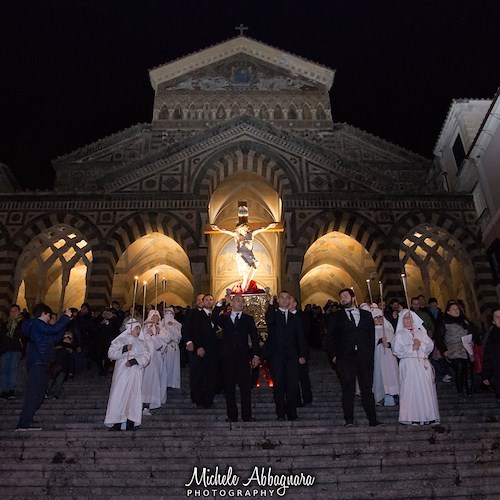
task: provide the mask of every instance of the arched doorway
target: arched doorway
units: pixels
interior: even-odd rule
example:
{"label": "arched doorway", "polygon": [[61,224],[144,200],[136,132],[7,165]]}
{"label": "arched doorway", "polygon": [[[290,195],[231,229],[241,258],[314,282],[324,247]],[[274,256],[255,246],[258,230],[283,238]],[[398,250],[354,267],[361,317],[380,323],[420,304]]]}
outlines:
{"label": "arched doorway", "polygon": [[[233,231],[238,220],[238,205],[240,201],[246,201],[249,213],[249,222],[254,225],[265,226],[274,221],[280,221],[282,210],[280,197],[274,188],[262,177],[250,171],[242,171],[232,175],[219,185],[210,198],[209,211],[209,222]],[[230,236],[222,234],[212,234],[210,240],[211,291],[218,298],[224,295],[226,288],[232,288],[240,279],[237,269],[236,254],[236,249],[234,241]],[[281,240],[278,233],[265,232],[256,236],[254,243],[254,253],[259,263],[254,279],[260,288],[270,287],[273,291],[278,288],[281,269],[280,263],[281,249]]]}
{"label": "arched doorway", "polygon": [[470,259],[460,243],[447,232],[441,228],[421,223],[406,234],[400,246],[400,259],[407,276],[409,298],[423,294],[425,298],[436,297],[440,306],[444,307],[449,299],[463,299],[468,316],[476,318],[480,316],[478,303],[473,286],[474,280],[474,270]]}
{"label": "arched doorway", "polygon": [[371,288],[376,283],[376,289],[372,289],[373,301],[378,299],[378,281],[375,274],[376,267],[372,257],[360,243],[353,238],[337,231],[333,231],[326,234],[314,242],[305,253],[300,282],[301,301],[303,305],[308,304],[316,304],[322,306],[330,299],[338,300],[338,292],[343,288],[353,288],[360,303],[370,301],[366,279],[370,279]]}
{"label": "arched doorway", "polygon": [[[157,297],[158,303],[169,305],[179,305],[184,306],[191,303],[193,295],[192,279],[189,260],[185,252],[179,244],[169,237],[157,232],[153,232],[136,240],[127,247],[116,264],[112,290],[112,297],[127,307],[133,303],[134,283],[134,277],[138,276],[138,290],[136,300],[137,305],[142,306],[144,300],[143,289],[143,282],[146,282],[146,304],[154,304]],[[157,276],[155,284],[155,273]]]}
{"label": "arched doorway", "polygon": [[42,301],[46,303],[55,311],[60,312],[69,307],[79,307],[85,298],[87,286],[88,272],[92,262],[92,252],[90,244],[79,231],[64,224],[52,227],[42,232],[31,241],[22,252],[15,272],[16,302],[22,307],[32,308],[35,303]]}

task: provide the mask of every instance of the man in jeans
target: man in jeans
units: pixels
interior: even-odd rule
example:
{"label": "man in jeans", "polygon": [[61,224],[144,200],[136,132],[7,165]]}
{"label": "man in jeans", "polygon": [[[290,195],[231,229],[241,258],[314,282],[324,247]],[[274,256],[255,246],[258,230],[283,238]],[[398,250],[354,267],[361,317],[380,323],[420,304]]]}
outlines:
{"label": "man in jeans", "polygon": [[47,364],[55,358],[54,345],[62,341],[63,336],[72,315],[69,308],[53,326],[50,322],[52,311],[47,305],[41,303],[35,305],[33,309],[33,318],[24,321],[22,328],[29,341],[27,356],[27,363],[28,375],[25,390],[25,396],[21,413],[16,429],[17,432],[33,430],[41,430],[41,427],[33,426],[33,419],[34,415],[44,400],[49,378]]}

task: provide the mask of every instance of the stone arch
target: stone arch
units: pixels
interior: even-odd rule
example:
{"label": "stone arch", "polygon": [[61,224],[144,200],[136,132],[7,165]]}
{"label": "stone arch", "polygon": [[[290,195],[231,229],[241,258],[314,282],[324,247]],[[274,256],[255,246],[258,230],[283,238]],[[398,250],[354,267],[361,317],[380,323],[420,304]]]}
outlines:
{"label": "stone arch", "polygon": [[137,212],[130,215],[118,223],[109,231],[110,237],[110,243],[117,260],[126,248],[138,238],[146,235],[151,232],[158,232],[171,238],[181,246],[188,255],[197,248],[197,242],[192,228],[175,214],[170,212],[165,213],[149,212]]}
{"label": "stone arch", "polygon": [[276,120],[280,120],[284,118],[282,107],[281,108],[280,104],[276,104],[273,111],[273,119]]}
{"label": "stone arch", "polygon": [[202,116],[203,120],[211,120],[212,117],[211,112],[211,107],[209,103],[208,102],[204,104],[202,111]]}
{"label": "stone arch", "polygon": [[[226,229],[233,230],[238,220],[238,209],[240,202],[245,201],[248,209],[248,220],[252,228],[265,227],[271,222],[280,221],[282,217],[282,202],[274,187],[263,177],[255,173],[247,171],[240,171],[225,179],[211,195],[209,206],[209,222]],[[228,288],[239,290],[241,286],[241,278],[245,268],[237,258],[235,241],[230,235],[221,233],[210,234],[209,241],[209,251],[211,275],[211,284],[210,289],[218,296]],[[262,290],[267,286],[275,290],[277,286],[280,273],[280,261],[282,238],[278,232],[268,231],[256,236],[253,242],[253,251],[258,263],[256,274],[252,278]]]}
{"label": "stone arch", "polygon": [[312,120],[312,113],[310,107],[306,102],[303,106],[302,111],[302,119],[307,120]]}
{"label": "stone arch", "polygon": [[269,111],[267,106],[263,103],[260,108],[259,113],[259,118],[262,120],[269,120]]}
{"label": "stone arch", "polygon": [[188,109],[188,119],[191,120],[197,120],[198,118],[198,113],[196,105],[193,103],[191,103]]}
{"label": "stone arch", "polygon": [[1,240],[0,253],[2,261],[2,268],[0,276],[0,308],[6,310],[14,298],[20,285],[21,280],[16,275],[16,270],[20,256],[24,248],[28,246],[37,236],[55,226],[62,225],[73,228],[79,231],[92,248],[101,240],[101,235],[98,229],[93,222],[81,214],[59,213],[49,213],[34,218],[29,221],[9,238],[7,232],[3,230],[0,233]]}
{"label": "stone arch", "polygon": [[240,141],[217,151],[200,165],[198,170],[193,176],[191,192],[204,196],[208,200],[211,194],[224,179],[239,171],[251,171],[265,178],[274,188],[282,198],[298,192],[300,183],[297,174],[289,164],[273,150],[268,147],[252,141]]}
{"label": "stone arch", "polygon": [[84,237],[91,245],[95,245],[103,239],[101,233],[95,224],[82,214],[75,214],[58,212],[50,214],[44,214],[32,219],[22,228],[15,233],[12,238],[12,242],[20,248],[24,248],[31,240],[42,232],[49,230],[52,226],[65,225],[74,228],[81,232]]}
{"label": "stone arch", "polygon": [[296,240],[295,247],[297,252],[304,255],[308,248],[319,238],[333,231],[337,231],[353,238],[364,247],[373,259],[379,271],[379,266],[383,253],[383,249],[386,241],[383,232],[371,221],[366,217],[356,212],[345,210],[326,210],[318,214],[315,214],[299,222],[297,229],[298,238]]}
{"label": "stone arch", "polygon": [[231,108],[230,115],[230,117],[236,117],[240,116],[240,108],[238,104],[239,103],[234,103]]}
{"label": "stone arch", "polygon": [[[140,293],[146,291],[146,304],[159,304],[163,302],[168,305],[170,304],[185,305],[191,302],[193,295],[193,288],[191,266],[187,255],[177,242],[165,235],[157,232],[152,232],[136,239],[126,249],[118,260],[114,272],[112,293],[113,299],[129,306],[133,303],[135,283],[134,277],[137,276],[137,282]],[[144,294],[140,301],[136,299],[136,304],[144,302]],[[147,282],[144,288],[143,282]]]}
{"label": "stone arch", "polygon": [[288,111],[288,119],[292,120],[296,120],[298,118],[297,111],[297,110],[294,104],[292,102],[289,106]]}
{"label": "stone arch", "polygon": [[322,104],[318,104],[318,105],[316,109],[316,119],[319,120],[326,120],[326,113],[324,108]]}
{"label": "stone arch", "polygon": [[[449,214],[434,212],[415,212],[405,215],[399,219],[391,232],[390,237],[394,246],[403,251],[400,258],[404,263],[408,258],[408,254],[416,257],[419,249],[422,259],[426,253],[430,258],[434,255],[436,261],[444,265],[450,262],[449,256],[445,256],[446,252],[453,254],[464,267],[471,294],[467,299],[469,303],[469,311],[475,316],[482,314],[496,302],[496,292],[491,282],[491,273],[489,263],[479,234],[474,234],[469,228]],[[426,237],[430,240],[435,239],[437,244],[431,247],[431,241],[426,242]],[[440,273],[446,276],[448,269],[441,269]],[[411,251],[407,251],[410,246],[415,248]],[[432,276],[422,277],[430,279]]]}
{"label": "stone arch", "polygon": [[[304,261],[304,257],[308,249],[318,240],[329,233],[336,232],[352,238],[366,250],[368,256],[375,266],[375,271],[365,278],[371,278],[378,288],[378,280],[382,281],[384,287],[393,285],[391,276],[387,271],[387,261],[391,261],[391,257],[388,253],[385,236],[381,229],[366,216],[351,210],[325,210],[321,212],[307,215],[297,211],[296,216],[298,220],[294,226],[296,233],[290,237],[295,247],[288,248],[285,257],[285,265],[288,273],[294,276],[294,280],[299,280]],[[379,293],[374,293],[378,298]],[[388,291],[384,289],[384,295]]]}
{"label": "stone arch", "polygon": [[[305,253],[300,278],[300,290],[302,303],[314,303],[322,305],[328,300],[337,297],[338,291],[344,288],[353,287],[359,302],[370,302],[378,299],[379,291],[378,280],[372,279],[375,275],[375,264],[372,257],[363,246],[353,237],[338,231],[331,231],[322,236],[313,243]],[[366,279],[370,279],[370,289],[367,285]],[[377,284],[375,289],[371,286],[372,281]]]}
{"label": "stone arch", "polygon": [[170,212],[161,213],[153,212],[134,212],[111,228],[108,232],[110,241],[94,249],[94,261],[92,267],[92,280],[88,300],[93,306],[109,304],[111,297],[114,275],[117,262],[128,247],[139,238],[153,232],[168,236],[178,243],[191,260],[198,260],[205,258],[200,253],[194,232],[188,223],[175,214]]}
{"label": "stone arch", "polygon": [[161,120],[168,120],[169,116],[168,108],[166,104],[164,102],[161,107],[158,115],[158,119]]}
{"label": "stone arch", "polygon": [[226,110],[223,104],[221,103],[217,106],[216,115],[216,119],[225,119],[226,117]]}
{"label": "stone arch", "polygon": [[[47,303],[55,310],[59,312],[68,307],[80,305],[84,300],[87,292],[89,277],[93,259],[93,246],[85,237],[81,231],[67,224],[59,223],[52,226],[34,236],[32,240],[25,246],[19,256],[14,275],[14,291],[17,296],[17,301],[24,307],[31,308],[36,303],[42,301]],[[24,297],[19,296],[19,289],[23,289]]]}
{"label": "stone arch", "polygon": [[255,114],[253,106],[251,103],[248,103],[245,110],[245,114],[253,117]]}
{"label": "stone arch", "polygon": [[180,103],[178,103],[175,107],[173,113],[173,119],[176,120],[182,120],[183,118],[183,112],[182,107]]}

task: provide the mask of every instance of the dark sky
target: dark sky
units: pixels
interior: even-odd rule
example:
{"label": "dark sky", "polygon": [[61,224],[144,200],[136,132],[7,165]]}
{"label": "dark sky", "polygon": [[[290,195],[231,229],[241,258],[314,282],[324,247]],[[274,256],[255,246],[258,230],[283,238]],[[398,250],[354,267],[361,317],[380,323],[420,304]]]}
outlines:
{"label": "dark sky", "polygon": [[23,187],[43,189],[52,186],[53,174],[50,160],[136,123],[151,121],[153,92],[149,82],[148,69],[231,38],[237,34],[233,27],[243,23],[248,26],[247,36],[337,70],[331,96],[334,120],[348,123],[428,157],[432,157],[432,151],[452,98],[491,98],[500,84],[500,2],[475,0],[286,0],[136,0],[57,0],[21,1],[5,0],[0,8],[0,93],[1,125],[0,162],[9,165]]}

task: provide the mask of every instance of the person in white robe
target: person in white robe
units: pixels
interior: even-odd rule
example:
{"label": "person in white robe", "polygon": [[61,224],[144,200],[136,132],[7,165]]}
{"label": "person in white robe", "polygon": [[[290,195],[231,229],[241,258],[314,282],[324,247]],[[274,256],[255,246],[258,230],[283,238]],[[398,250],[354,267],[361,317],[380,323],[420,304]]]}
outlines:
{"label": "person in white robe", "polygon": [[395,406],[395,401],[394,396],[399,395],[399,375],[398,362],[391,349],[394,336],[394,330],[391,324],[385,317],[381,309],[374,307],[371,311],[375,325],[375,341],[374,364],[374,375],[373,390],[376,403],[383,402],[383,406]]}
{"label": "person in white robe", "polygon": [[144,369],[150,361],[150,356],[145,344],[139,337],[141,330],[140,322],[131,321],[124,332],[111,342],[108,352],[108,358],[116,362],[115,364],[104,424],[114,430],[119,430],[123,428],[129,430],[140,425],[142,421],[142,399],[141,392]]}
{"label": "person in white robe", "polygon": [[394,353],[400,360],[399,368],[400,396],[399,422],[408,425],[419,425],[439,423],[440,419],[437,396],[434,370],[428,358],[433,349],[434,344],[427,334],[421,318],[415,312],[404,309],[399,313],[398,322],[392,348]]}
{"label": "person in white robe", "polygon": [[156,310],[151,310],[148,314],[143,326],[140,338],[144,340],[146,344],[151,358],[151,362],[145,370],[142,387],[143,415],[151,415],[150,410],[160,408],[164,402],[163,395],[164,390],[166,394],[166,382],[162,383],[162,352],[166,345],[166,337],[160,325],[160,313]]}
{"label": "person in white robe", "polygon": [[180,387],[180,353],[179,344],[182,338],[181,331],[182,324],[174,319],[174,312],[172,308],[167,308],[164,315],[163,324],[167,339],[167,345],[163,353],[163,369],[166,373],[167,387],[179,389]]}

